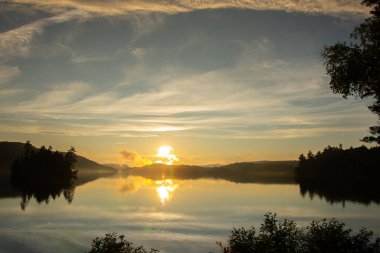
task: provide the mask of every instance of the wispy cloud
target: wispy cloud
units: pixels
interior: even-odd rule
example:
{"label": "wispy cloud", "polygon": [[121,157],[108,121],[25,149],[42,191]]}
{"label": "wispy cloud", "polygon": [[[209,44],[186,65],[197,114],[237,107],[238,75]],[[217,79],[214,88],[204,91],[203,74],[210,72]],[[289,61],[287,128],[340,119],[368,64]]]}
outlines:
{"label": "wispy cloud", "polygon": [[[113,86],[112,89],[101,92],[90,84],[79,81],[53,85],[28,99],[17,103],[12,103],[3,107],[3,121],[8,119],[2,131],[24,131],[30,133],[61,133],[66,135],[111,136],[128,138],[135,137],[150,137],[169,132],[183,136],[193,136],[206,138],[257,139],[283,139],[315,136],[338,132],[353,131],[366,128],[367,122],[372,119],[364,104],[349,100],[344,100],[331,93],[324,78],[324,70],[320,63],[307,60],[292,60],[279,59],[272,55],[272,44],[266,37],[240,45],[241,49],[233,67],[222,68],[202,73],[182,73],[176,67],[146,73],[147,69],[143,67],[137,78],[126,75],[125,83]],[[154,88],[143,87],[135,93],[123,95],[124,85],[129,85],[129,77],[135,83],[139,83],[142,77],[145,82],[154,84]],[[347,121],[351,122],[349,127],[345,126]]]}
{"label": "wispy cloud", "polygon": [[[371,117],[364,105],[354,106],[357,102],[344,100],[331,93],[324,82],[322,67],[318,64],[310,64],[258,59],[256,61],[243,59],[234,69],[222,69],[205,73],[201,75],[175,76],[172,81],[158,84],[154,91],[146,91],[130,96],[117,98],[117,90],[108,92],[91,94],[89,85],[82,83],[72,83],[57,86],[38,95],[34,98],[18,105],[6,107],[3,113],[26,114],[33,118],[27,125],[29,129],[24,131],[49,132],[55,131],[71,135],[87,135],[91,136],[108,135],[122,137],[138,137],[151,136],[170,131],[180,133],[184,136],[242,139],[283,139],[314,136],[337,132],[354,131],[365,128],[366,123]],[[135,153],[123,150],[126,159],[139,157]],[[344,126],[346,121],[352,121],[351,127]],[[24,121],[25,117],[19,117],[18,121]]]}
{"label": "wispy cloud", "polygon": [[61,8],[78,8],[106,15],[115,15],[138,11],[143,12],[157,12],[170,13],[187,12],[195,10],[210,9],[233,8],[263,10],[278,10],[299,12],[337,14],[339,13],[366,14],[368,10],[362,7],[358,1],[321,0],[264,0],[266,1],[258,0],[173,0],[123,0],[101,1],[67,0],[57,1],[53,3],[47,0],[16,0],[14,2],[34,4],[39,6],[51,8],[55,6]]}
{"label": "wispy cloud", "polygon": [[[109,135],[123,137],[136,137],[153,136],[166,132],[176,132],[184,135],[211,136],[218,138],[255,139],[279,139],[305,136],[320,135],[328,132],[345,131],[344,122],[350,119],[357,122],[365,122],[372,117],[364,106],[353,106],[357,102],[344,100],[331,93],[325,83],[323,67],[318,63],[290,61],[268,57],[271,45],[267,39],[260,39],[248,45],[242,45],[242,52],[237,61],[235,67],[211,71],[200,74],[177,74],[177,69],[154,73],[147,82],[155,82],[154,89],[143,89],[135,94],[120,96],[123,85],[101,93],[91,91],[91,85],[83,82],[72,82],[65,84],[54,85],[30,99],[4,108],[3,113],[16,115],[27,114],[33,124],[29,122],[26,131],[47,132],[60,132],[70,135]],[[348,131],[364,128],[364,124],[352,123]],[[161,78],[161,74],[172,78]],[[23,116],[18,121],[26,120]],[[144,72],[141,77],[148,76]]]}
{"label": "wispy cloud", "polygon": [[19,67],[15,66],[12,66],[0,65],[0,85],[3,84],[7,83],[20,74],[20,70]]}
{"label": "wispy cloud", "polygon": [[[11,27],[0,34],[0,63],[4,64],[13,59],[18,58],[26,58],[35,55],[44,46],[43,52],[48,55],[55,54],[63,49],[72,55],[72,63],[82,63],[94,61],[106,61],[116,56],[114,55],[91,56],[83,55],[77,55],[77,52],[73,52],[71,47],[63,44],[71,42],[71,33],[75,33],[76,29],[67,32],[59,41],[54,41],[50,45],[43,44],[42,46],[37,38],[43,38],[47,28],[54,25],[72,22],[78,24],[84,21],[100,18],[104,15],[109,16],[113,16],[117,14],[121,14],[120,9],[117,4],[114,6],[110,3],[92,2],[84,3],[84,6],[80,3],[76,4],[64,1],[55,2],[47,1],[20,1],[16,0],[8,3],[10,5],[9,9],[14,12],[19,11],[18,15],[22,18],[28,8],[37,10],[41,9],[50,14],[39,17],[34,17],[31,22],[14,21],[15,25]],[[153,31],[163,24],[165,18],[160,14],[148,12],[128,12],[121,15],[121,19],[126,20],[131,25],[134,30],[130,40],[134,42],[142,36]],[[136,48],[130,52],[137,57],[142,57],[144,53],[143,48]],[[113,6],[117,12],[109,11],[108,5]],[[121,20],[111,20],[108,22],[117,22]],[[98,8],[89,8],[93,5],[98,6]],[[7,2],[2,4],[7,7]],[[0,10],[1,15],[3,10]]]}
{"label": "wispy cloud", "polygon": [[36,21],[29,23],[8,31],[0,33],[0,63],[5,60],[6,61],[14,57],[27,57],[31,52],[33,45],[33,39],[43,33],[45,28],[49,25],[62,23],[66,22],[70,20],[78,19],[82,19],[91,15],[87,12],[82,10],[77,9],[75,10],[67,11],[63,13],[50,17],[40,19]]}
{"label": "wispy cloud", "polygon": [[[41,134],[67,140],[66,136],[101,139],[150,143],[148,139],[183,139],[226,140],[274,140],[334,136],[340,133],[351,135],[366,131],[369,124],[377,119],[369,113],[364,101],[345,100],[330,91],[324,69],[318,57],[324,44],[346,38],[356,22],[323,15],[295,15],[289,12],[321,13],[331,15],[359,14],[360,18],[366,12],[357,1],[298,0],[272,1],[127,1],[76,1],[72,0],[52,1],[15,0],[11,2],[17,11],[17,5],[44,10],[42,15],[35,15],[26,21],[21,18],[0,33],[0,130],[2,135],[37,136]],[[146,156],[118,145],[118,155],[131,162],[142,162]],[[241,9],[260,10],[281,10],[281,12],[240,11]],[[144,145],[127,144],[134,149]],[[215,10],[222,8],[236,8],[228,11]]]}
{"label": "wispy cloud", "polygon": [[91,88],[88,84],[81,82],[72,82],[72,83],[56,85],[56,86],[52,85],[50,89],[43,92],[39,94],[34,98],[30,100],[22,102],[18,105],[21,108],[29,108],[26,110],[36,112],[41,111],[45,111],[49,112],[51,110],[48,108],[58,108],[61,106],[66,106],[77,101],[82,99],[82,96]]}

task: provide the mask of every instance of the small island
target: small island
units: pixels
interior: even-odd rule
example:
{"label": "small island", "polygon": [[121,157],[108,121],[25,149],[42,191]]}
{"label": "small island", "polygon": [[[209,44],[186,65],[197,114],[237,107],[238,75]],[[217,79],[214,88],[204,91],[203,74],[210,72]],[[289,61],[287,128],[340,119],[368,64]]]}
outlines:
{"label": "small island", "polygon": [[53,151],[52,147],[47,148],[44,146],[36,150],[28,140],[24,146],[24,154],[13,162],[11,168],[11,184],[22,196],[21,207],[24,211],[31,197],[35,197],[38,203],[44,202],[48,203],[50,198],[54,199],[58,197],[63,193],[66,200],[70,203],[72,202],[74,195],[77,170],[75,169],[75,165],[77,162],[77,158],[74,147],[71,147],[65,154],[57,151]]}

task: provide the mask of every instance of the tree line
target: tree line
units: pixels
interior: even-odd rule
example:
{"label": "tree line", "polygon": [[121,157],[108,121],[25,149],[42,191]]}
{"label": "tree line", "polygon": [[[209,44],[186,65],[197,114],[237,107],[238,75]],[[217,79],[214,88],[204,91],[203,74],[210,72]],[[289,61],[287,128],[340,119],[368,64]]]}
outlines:
{"label": "tree line", "polygon": [[380,165],[380,147],[376,147],[368,148],[364,146],[355,148],[343,149],[341,145],[338,147],[327,146],[322,152],[318,151],[315,155],[310,150],[307,155],[301,154],[299,157],[299,163],[295,170],[295,173],[297,181],[308,181],[329,182],[338,183],[337,180],[341,182],[358,182],[367,183],[376,182],[380,174],[379,163]]}
{"label": "tree line", "polygon": [[380,176],[380,171],[379,167],[380,161],[380,147],[376,147],[368,148],[364,146],[355,148],[343,149],[341,145],[338,147],[327,146],[322,152],[318,151],[315,155],[310,151],[305,157],[304,153],[300,155],[298,165],[295,169],[295,178],[297,183],[299,183],[302,196],[308,193],[312,197],[316,194],[332,203],[339,202],[344,202],[346,200],[356,201],[368,204],[372,202],[380,203],[380,185],[377,183]]}

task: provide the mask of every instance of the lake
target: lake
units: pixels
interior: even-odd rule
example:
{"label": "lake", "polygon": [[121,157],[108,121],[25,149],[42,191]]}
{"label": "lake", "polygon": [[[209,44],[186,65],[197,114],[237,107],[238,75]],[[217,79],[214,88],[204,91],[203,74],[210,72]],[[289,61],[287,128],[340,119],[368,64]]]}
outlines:
{"label": "lake", "polygon": [[11,197],[0,199],[0,252],[84,252],[90,250],[91,240],[97,236],[104,236],[105,233],[116,232],[126,235],[126,239],[136,245],[144,245],[146,249],[154,248],[164,252],[220,252],[214,241],[226,241],[230,232],[233,227],[259,227],[265,213],[276,212],[280,219],[287,218],[294,220],[300,225],[306,225],[313,220],[335,217],[356,231],[363,226],[374,231],[376,236],[380,236],[380,205],[373,203],[365,204],[350,202],[332,204],[317,196],[302,196],[298,184],[283,184],[236,183],[225,180],[202,179],[188,180],[177,180],[173,178],[154,180],[138,176],[126,176],[118,175],[101,178],[75,187],[74,199],[70,204],[62,195],[58,198],[49,200],[48,204],[43,203],[39,204],[32,197],[24,210],[20,208],[21,197]]}

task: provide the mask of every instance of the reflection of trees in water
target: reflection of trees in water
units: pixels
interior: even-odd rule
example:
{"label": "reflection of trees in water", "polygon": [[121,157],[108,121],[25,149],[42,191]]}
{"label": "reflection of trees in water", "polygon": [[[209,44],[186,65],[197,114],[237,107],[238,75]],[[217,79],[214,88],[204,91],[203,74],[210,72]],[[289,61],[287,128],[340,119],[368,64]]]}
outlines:
{"label": "reflection of trees in water", "polygon": [[63,193],[63,195],[70,204],[74,198],[76,175],[77,170],[73,170],[75,164],[77,160],[74,147],[73,147],[65,154],[60,153],[57,151],[53,152],[51,146],[47,149],[43,146],[38,150],[36,152],[28,141],[25,145],[25,151],[23,157],[14,161],[11,168],[11,182],[13,187],[20,193],[22,198],[21,207],[24,210],[31,198],[35,198],[38,203],[49,203],[50,198],[55,199]]}
{"label": "reflection of trees in water", "polygon": [[75,190],[75,183],[76,177],[68,178],[54,178],[56,179],[42,177],[38,178],[38,173],[37,177],[28,179],[22,178],[17,178],[12,176],[12,185],[21,195],[22,199],[21,203],[21,207],[24,211],[30,199],[35,198],[38,203],[43,203],[41,202],[49,203],[50,198],[55,199],[61,196],[62,192],[65,199],[70,203],[73,201]]}
{"label": "reflection of trees in water", "polygon": [[340,203],[344,206],[346,201],[349,201],[361,203],[367,205],[374,203],[380,204],[380,185],[370,184],[355,184],[331,183],[300,182],[300,192],[303,197],[307,195],[312,199],[317,196],[322,199],[324,199],[331,204]]}
{"label": "reflection of trees in water", "polygon": [[303,197],[307,194],[312,198],[316,195],[321,198],[325,198],[328,202],[333,203],[348,201],[360,202],[365,204],[376,203],[380,203],[380,186],[378,180],[380,176],[379,163],[380,165],[380,147],[374,147],[369,149],[364,146],[356,148],[343,149],[342,146],[338,147],[333,147],[329,146],[321,152],[314,154],[310,151],[305,157],[302,153],[299,158],[299,163],[295,171],[296,176],[296,180],[300,185],[300,190]]}

